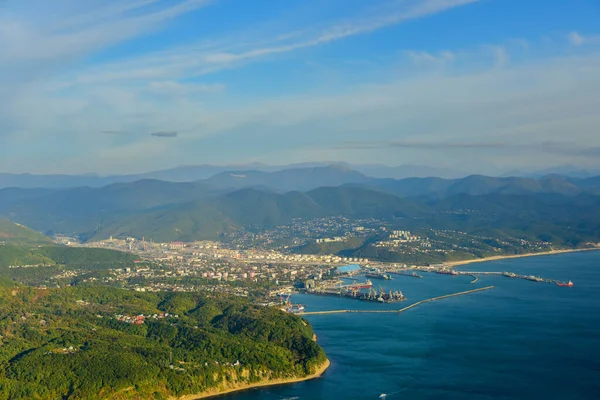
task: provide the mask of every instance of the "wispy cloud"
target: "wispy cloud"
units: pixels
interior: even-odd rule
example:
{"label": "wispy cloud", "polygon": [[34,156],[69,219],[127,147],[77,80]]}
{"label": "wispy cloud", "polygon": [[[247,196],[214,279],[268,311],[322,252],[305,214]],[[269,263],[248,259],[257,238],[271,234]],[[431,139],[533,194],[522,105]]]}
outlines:
{"label": "wispy cloud", "polygon": [[282,32],[272,35],[273,39],[254,40],[249,43],[241,39],[239,46],[228,43],[220,48],[209,42],[157,53],[106,65],[99,69],[93,69],[78,77],[78,81],[85,84],[137,79],[172,79],[183,76],[201,76],[271,56],[324,45],[359,35],[363,35],[380,29],[443,12],[450,9],[478,2],[480,0],[418,0],[420,1],[396,2],[391,12],[366,18],[362,16],[344,21],[338,21],[320,29],[306,29],[290,32]]}
{"label": "wispy cloud", "polygon": [[174,131],[162,131],[158,132],[154,132],[149,135],[151,136],[163,138],[175,138],[178,136],[178,132]]}
{"label": "wispy cloud", "polygon": [[345,142],[338,145],[331,146],[331,148],[341,150],[365,150],[370,149],[395,148],[420,149],[425,150],[477,149],[493,149],[509,147],[506,143],[500,142],[437,142],[415,141],[391,140],[389,141],[355,141]]}
{"label": "wispy cloud", "polygon": [[533,143],[520,141],[504,142],[488,142],[474,141],[472,142],[416,141],[390,140],[388,141],[353,141],[340,143],[329,146],[330,149],[337,150],[375,150],[395,148],[406,149],[412,149],[428,151],[440,151],[447,152],[479,150],[480,151],[492,151],[496,150],[509,151],[544,152],[544,153],[573,156],[594,157],[600,155],[600,146],[579,145],[573,142],[566,142],[546,141]]}
{"label": "wispy cloud", "polygon": [[588,44],[600,44],[600,35],[585,35],[578,32],[575,31],[568,33],[567,38],[570,44],[574,46],[580,46]]}
{"label": "wispy cloud", "polygon": [[452,52],[447,50],[436,53],[431,53],[424,51],[407,51],[406,55],[411,62],[418,66],[440,65],[444,65],[448,63],[452,62],[456,59],[456,55]]}
{"label": "wispy cloud", "polygon": [[[201,29],[166,49],[162,45],[146,42],[139,51],[128,52],[131,40],[173,25],[174,19],[211,3],[199,0],[123,0],[118,2],[61,0],[11,1],[11,13],[0,13],[0,49],[0,84],[0,168],[12,168],[24,153],[32,160],[43,159],[28,155],[33,143],[43,152],[56,148],[54,160],[66,169],[93,163],[101,168],[122,168],[131,164],[141,168],[154,168],[158,154],[167,165],[194,162],[199,158],[221,162],[222,153],[213,150],[227,147],[228,157],[248,160],[261,154],[285,163],[293,150],[302,155],[332,159],[330,152],[347,156],[367,156],[376,161],[381,154],[395,161],[399,156],[420,158],[430,152],[444,158],[445,153],[474,152],[493,153],[506,159],[516,149],[531,153],[531,163],[544,157],[593,159],[583,147],[600,147],[595,135],[600,121],[596,108],[600,86],[600,59],[592,33],[579,33],[568,42],[564,35],[540,52],[534,37],[492,44],[476,37],[463,48],[422,47],[418,37],[389,40],[385,51],[372,52],[345,44],[362,35],[361,42],[374,32],[411,22],[468,5],[478,0],[386,0],[362,3],[360,12],[350,6],[334,20],[328,13],[303,24],[294,19],[263,28],[262,20],[251,22],[254,27],[216,33]],[[316,56],[333,47],[351,49],[346,60]],[[123,42],[124,46],[110,56],[102,50]],[[323,143],[322,150],[303,151],[308,143]],[[285,79],[278,80],[276,68],[284,65]],[[566,134],[574,143],[557,145]],[[324,66],[306,73],[308,64]],[[259,69],[252,64],[277,62]],[[305,78],[319,75],[319,83]]]}
{"label": "wispy cloud", "polygon": [[177,1],[153,0],[144,0],[117,2],[82,1],[76,8],[72,0],[57,0],[50,2],[43,0],[32,0],[25,3],[7,2],[10,12],[0,13],[0,71],[5,76],[10,71],[10,80],[15,80],[21,75],[23,80],[28,80],[50,69],[73,62],[78,58],[118,43],[160,29],[166,21],[209,4],[210,0],[181,0]]}

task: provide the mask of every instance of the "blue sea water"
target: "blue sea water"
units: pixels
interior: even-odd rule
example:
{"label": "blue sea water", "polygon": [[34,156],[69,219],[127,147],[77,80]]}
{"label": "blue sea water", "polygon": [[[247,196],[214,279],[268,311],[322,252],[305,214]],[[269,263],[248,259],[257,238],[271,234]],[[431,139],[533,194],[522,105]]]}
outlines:
{"label": "blue sea water", "polygon": [[344,314],[307,316],[332,364],[321,378],[296,384],[256,389],[221,397],[234,400],[298,398],[303,399],[377,399],[383,392],[391,399],[600,399],[600,251],[514,259],[472,264],[458,269],[470,271],[506,271],[561,280],[572,280],[576,286],[571,288],[497,276],[481,276],[474,285],[470,276],[452,276],[424,273],[424,280],[396,275],[392,281],[372,281],[388,289],[401,289],[408,298],[404,303],[383,305],[333,297],[297,295],[292,300],[306,305],[308,311],[339,309],[380,308],[398,308],[426,298],[492,285],[495,289],[423,304],[400,314]]}

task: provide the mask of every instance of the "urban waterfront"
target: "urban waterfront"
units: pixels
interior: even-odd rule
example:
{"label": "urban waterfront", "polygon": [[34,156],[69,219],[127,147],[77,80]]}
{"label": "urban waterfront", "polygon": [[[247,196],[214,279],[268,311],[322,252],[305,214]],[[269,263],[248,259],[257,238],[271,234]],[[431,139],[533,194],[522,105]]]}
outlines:
{"label": "urban waterfront", "polygon": [[590,399],[600,396],[600,297],[600,251],[586,252],[503,260],[466,265],[457,269],[465,271],[512,271],[519,274],[541,276],[562,281],[573,280],[573,288],[484,274],[474,285],[470,276],[454,276],[423,273],[424,279],[395,275],[394,280],[373,282],[387,290],[400,288],[408,299],[402,304],[377,304],[333,297],[293,295],[292,302],[305,304],[308,311],[320,311],[337,309],[398,309],[424,299],[493,285],[494,289],[420,305],[402,314],[353,313],[305,316],[313,326],[332,364],[322,378],[297,384],[257,389],[220,397],[237,400],[290,398],[313,399],[375,399],[385,393],[389,399],[521,399],[529,398]]}

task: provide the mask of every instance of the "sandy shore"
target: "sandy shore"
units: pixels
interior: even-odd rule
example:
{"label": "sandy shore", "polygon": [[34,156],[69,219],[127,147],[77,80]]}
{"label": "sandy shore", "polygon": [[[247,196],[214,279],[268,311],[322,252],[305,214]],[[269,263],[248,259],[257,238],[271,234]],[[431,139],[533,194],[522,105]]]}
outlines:
{"label": "sandy shore", "polygon": [[449,262],[444,263],[445,266],[452,267],[474,263],[478,263],[499,260],[517,258],[529,257],[560,254],[585,251],[589,251],[600,250],[600,248],[596,247],[595,248],[575,249],[554,250],[545,252],[528,253],[524,254],[512,255],[495,256],[483,258]]}
{"label": "sandy shore", "polygon": [[330,361],[327,359],[324,363],[320,365],[315,373],[301,378],[277,379],[263,381],[251,384],[236,384],[223,388],[215,388],[202,393],[191,395],[182,396],[176,399],[178,400],[196,400],[219,396],[230,393],[240,391],[261,387],[278,385],[296,383],[317,378],[321,376],[330,366]]}

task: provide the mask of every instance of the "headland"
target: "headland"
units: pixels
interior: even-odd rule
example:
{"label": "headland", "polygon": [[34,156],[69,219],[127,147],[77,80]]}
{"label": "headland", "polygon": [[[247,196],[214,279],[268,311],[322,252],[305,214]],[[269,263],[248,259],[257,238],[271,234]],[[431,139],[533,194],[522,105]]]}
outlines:
{"label": "headland", "polygon": [[170,400],[196,400],[217,397],[225,394],[262,387],[279,385],[297,383],[318,378],[330,367],[330,362],[327,358],[326,361],[317,367],[314,373],[302,377],[294,378],[267,379],[254,383],[236,383],[226,384],[216,388],[213,388],[201,393],[181,396],[176,398],[174,397]]}

